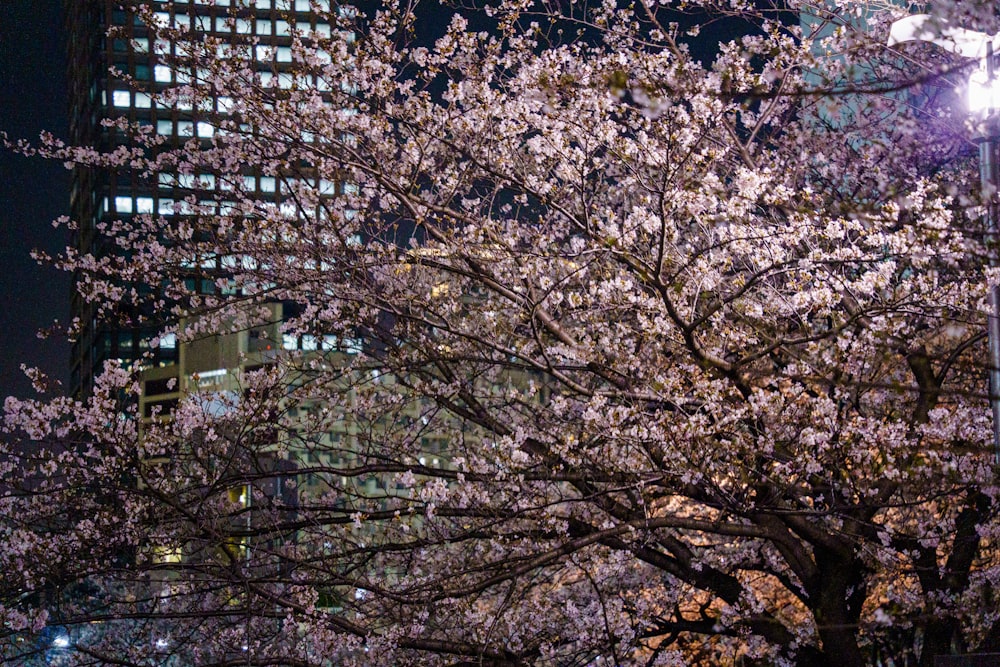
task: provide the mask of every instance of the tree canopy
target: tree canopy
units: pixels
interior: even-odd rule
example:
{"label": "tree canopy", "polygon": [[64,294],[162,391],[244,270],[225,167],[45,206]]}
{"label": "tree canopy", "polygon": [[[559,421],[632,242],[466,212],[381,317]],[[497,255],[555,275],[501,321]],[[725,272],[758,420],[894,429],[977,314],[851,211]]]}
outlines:
{"label": "tree canopy", "polygon": [[[109,365],[89,398],[7,399],[0,499],[0,651],[9,659],[129,665],[862,665],[892,658],[930,666],[935,655],[998,645],[998,499],[986,381],[986,292],[992,273],[971,133],[954,89],[973,66],[921,44],[884,47],[889,25],[905,8],[857,2],[544,2],[512,0],[449,8],[387,3],[327,11],[331,30],[297,24],[287,63],[235,28],[251,9],[234,0],[228,8],[233,35],[208,36],[180,2],[136,8],[157,29],[165,81],[130,85],[197,129],[180,143],[123,117],[110,121],[111,149],[48,142],[36,150],[80,168],[128,172],[160,189],[156,210],[63,224],[107,242],[51,259],[76,274],[80,298],[189,351],[242,339],[237,365],[169,380],[180,401],[151,406],[138,398],[157,369]],[[938,18],[991,32],[995,6],[935,6]]]}

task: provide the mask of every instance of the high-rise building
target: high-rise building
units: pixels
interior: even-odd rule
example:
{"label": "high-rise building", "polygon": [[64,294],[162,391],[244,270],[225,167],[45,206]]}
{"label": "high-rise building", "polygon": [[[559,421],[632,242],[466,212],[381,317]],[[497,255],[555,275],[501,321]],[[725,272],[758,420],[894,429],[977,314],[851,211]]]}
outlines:
{"label": "high-rise building", "polygon": [[[155,93],[190,80],[193,75],[172,65],[178,47],[155,26],[165,26],[186,32],[207,34],[235,44],[257,44],[253,52],[259,70],[280,84],[281,74],[292,67],[292,36],[296,27],[330,35],[329,0],[66,0],[70,98],[70,140],[77,145],[91,145],[105,150],[131,142],[126,133],[101,121],[122,118],[165,137],[167,146],[196,138],[209,142],[219,119],[226,114],[226,100],[218,99],[208,108],[186,109],[179,105],[159,105]],[[180,202],[197,187],[200,202],[213,200],[215,180],[211,173],[175,178],[163,175],[154,183],[135,172],[76,168],[72,175],[71,216],[79,225],[72,243],[82,252],[102,256],[116,252],[115,240],[99,232],[102,223],[144,213],[168,216],[184,215]],[[158,328],[155,313],[129,311],[126,307],[111,316],[99,317],[95,308],[74,292],[72,310],[80,331],[71,351],[71,390],[75,396],[86,396],[107,360],[128,363],[145,355],[155,368],[177,363],[179,350],[170,336],[154,348],[149,345]],[[242,185],[265,199],[276,190],[274,175],[247,173]],[[192,286],[206,293],[214,288],[210,280]],[[139,6],[150,12],[143,16]],[[156,289],[139,285],[137,289]]]}

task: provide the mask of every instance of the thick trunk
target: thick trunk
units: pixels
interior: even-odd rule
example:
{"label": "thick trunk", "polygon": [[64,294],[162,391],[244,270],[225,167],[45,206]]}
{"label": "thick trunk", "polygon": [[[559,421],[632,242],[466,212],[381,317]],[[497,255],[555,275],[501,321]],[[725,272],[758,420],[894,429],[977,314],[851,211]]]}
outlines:
{"label": "thick trunk", "polygon": [[814,609],[818,631],[822,644],[822,651],[827,667],[865,667],[866,662],[857,641],[859,612],[857,591],[862,584],[862,565],[851,558],[845,558],[817,553],[816,559],[820,578],[818,604]]}

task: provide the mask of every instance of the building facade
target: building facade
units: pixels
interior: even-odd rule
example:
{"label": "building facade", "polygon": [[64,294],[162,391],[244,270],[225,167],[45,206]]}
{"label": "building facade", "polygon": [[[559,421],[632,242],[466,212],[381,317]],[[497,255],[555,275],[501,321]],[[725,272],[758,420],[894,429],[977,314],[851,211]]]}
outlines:
{"label": "building facade", "polygon": [[[169,88],[190,82],[197,73],[176,68],[177,45],[164,36],[164,27],[198,37],[203,34],[234,44],[255,44],[251,52],[259,73],[281,87],[284,73],[292,69],[292,42],[295,29],[307,30],[320,35],[330,35],[331,0],[142,0],[130,3],[119,0],[66,0],[65,15],[68,37],[70,101],[70,137],[72,144],[108,150],[134,141],[124,131],[105,122],[122,119],[164,138],[164,145],[173,146],[196,139],[209,144],[220,119],[226,117],[227,99],[216,99],[210,107],[186,108],[180,104],[161,104],[155,95]],[[213,173],[176,176],[161,173],[155,182],[132,170],[111,171],[77,167],[72,174],[71,217],[78,224],[72,243],[82,253],[100,257],[117,252],[113,238],[99,232],[104,224],[144,213],[172,217],[186,215],[184,198],[196,194],[200,205],[227,206]],[[72,309],[79,330],[71,352],[71,392],[77,397],[87,396],[106,362],[128,364],[141,359],[145,366],[164,367],[178,363],[178,349],[173,337],[164,337],[155,348],[149,344],[165,323],[152,308],[126,307],[103,317],[74,290]],[[246,173],[242,187],[262,199],[273,197],[280,186],[273,174]],[[215,287],[212,281],[192,276],[189,288],[210,293]],[[156,286],[139,284],[137,290],[156,290]]]}

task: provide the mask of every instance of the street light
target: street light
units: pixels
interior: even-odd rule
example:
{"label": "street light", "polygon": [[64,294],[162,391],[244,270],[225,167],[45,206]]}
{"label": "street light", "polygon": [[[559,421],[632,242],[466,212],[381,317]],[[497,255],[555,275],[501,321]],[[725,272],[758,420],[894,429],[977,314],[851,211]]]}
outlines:
{"label": "street light", "polygon": [[[890,28],[889,46],[908,41],[928,41],[963,57],[980,59],[980,67],[969,76],[968,87],[968,109],[978,116],[980,121],[975,139],[979,146],[979,159],[982,197],[986,207],[986,248],[990,267],[1000,267],[1000,259],[997,252],[1000,241],[1000,221],[998,217],[997,195],[1000,188],[997,149],[1000,137],[1000,83],[994,73],[994,46],[1000,44],[1000,36],[950,26],[940,21],[933,21],[929,14],[911,16],[895,21]],[[989,286],[988,296],[989,398],[992,411],[994,463],[1000,467],[1000,285],[994,284]]]}

